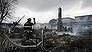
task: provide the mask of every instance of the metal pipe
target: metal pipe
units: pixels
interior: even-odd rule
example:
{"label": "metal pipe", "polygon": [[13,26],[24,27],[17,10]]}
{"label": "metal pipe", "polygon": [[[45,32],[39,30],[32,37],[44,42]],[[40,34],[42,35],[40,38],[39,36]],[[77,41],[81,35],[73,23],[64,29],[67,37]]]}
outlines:
{"label": "metal pipe", "polygon": [[44,46],[44,32],[43,34],[44,30],[42,30],[42,46]]}

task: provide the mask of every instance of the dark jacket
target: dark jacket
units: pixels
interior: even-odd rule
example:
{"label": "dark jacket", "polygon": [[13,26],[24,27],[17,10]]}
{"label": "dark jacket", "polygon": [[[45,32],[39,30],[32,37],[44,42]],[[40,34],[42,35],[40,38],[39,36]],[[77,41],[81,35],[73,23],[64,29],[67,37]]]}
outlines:
{"label": "dark jacket", "polygon": [[24,31],[28,31],[32,32],[33,27],[31,26],[35,25],[31,22],[29,22],[27,21],[24,25]]}

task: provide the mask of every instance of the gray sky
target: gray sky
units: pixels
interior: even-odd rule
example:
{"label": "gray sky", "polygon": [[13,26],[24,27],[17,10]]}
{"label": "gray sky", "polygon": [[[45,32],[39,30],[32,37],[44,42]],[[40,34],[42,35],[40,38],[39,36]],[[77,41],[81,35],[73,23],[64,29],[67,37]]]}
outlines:
{"label": "gray sky", "polygon": [[45,23],[50,22],[48,21],[54,18],[56,19],[58,16],[57,15],[58,11],[58,7],[62,7],[63,11],[63,13],[62,11],[63,15],[62,13],[63,17],[69,16],[72,17],[80,15],[83,15],[92,14],[92,0],[19,0],[19,3],[15,11],[15,16],[18,17],[23,17],[21,16],[26,15],[22,22],[24,23],[27,18],[31,18],[35,17],[38,23],[42,23],[40,22]]}

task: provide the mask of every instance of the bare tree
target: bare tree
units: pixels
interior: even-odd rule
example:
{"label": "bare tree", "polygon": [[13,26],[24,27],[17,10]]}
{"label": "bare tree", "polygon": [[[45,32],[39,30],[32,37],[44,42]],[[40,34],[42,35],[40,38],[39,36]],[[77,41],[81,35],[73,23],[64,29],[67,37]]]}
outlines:
{"label": "bare tree", "polygon": [[8,18],[13,18],[11,17],[12,15],[10,14],[13,14],[14,5],[18,3],[18,1],[16,0],[0,0],[0,23],[1,25],[2,21]]}

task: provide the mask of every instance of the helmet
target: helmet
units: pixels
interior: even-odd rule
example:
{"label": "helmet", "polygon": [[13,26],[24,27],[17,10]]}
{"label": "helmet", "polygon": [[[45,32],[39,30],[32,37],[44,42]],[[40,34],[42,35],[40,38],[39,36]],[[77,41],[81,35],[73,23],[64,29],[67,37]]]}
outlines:
{"label": "helmet", "polygon": [[26,19],[29,21],[31,21],[31,18]]}

